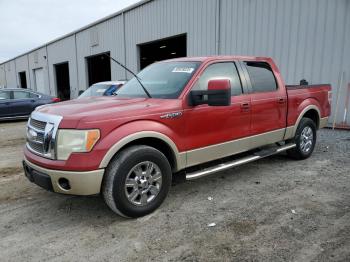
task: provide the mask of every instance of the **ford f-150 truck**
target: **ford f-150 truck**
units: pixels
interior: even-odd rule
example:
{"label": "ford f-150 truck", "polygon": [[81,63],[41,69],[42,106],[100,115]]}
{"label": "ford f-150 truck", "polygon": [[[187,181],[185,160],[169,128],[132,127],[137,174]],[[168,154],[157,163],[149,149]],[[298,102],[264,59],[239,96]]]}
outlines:
{"label": "ford f-150 truck", "polygon": [[167,60],[150,65],[122,87],[111,97],[85,98],[41,107],[32,113],[27,125],[27,141],[24,151],[24,171],[30,181],[48,190],[64,194],[83,195],[91,195],[101,193],[107,204],[114,212],[127,217],[137,217],[145,215],[157,209],[167,196],[171,184],[172,176],[182,171],[189,180],[198,178],[245,163],[285,151],[295,159],[305,159],[311,155],[315,146],[317,129],[324,127],[330,114],[331,85],[285,86],[279,71],[272,59],[265,57],[215,56],[213,57],[196,57]]}

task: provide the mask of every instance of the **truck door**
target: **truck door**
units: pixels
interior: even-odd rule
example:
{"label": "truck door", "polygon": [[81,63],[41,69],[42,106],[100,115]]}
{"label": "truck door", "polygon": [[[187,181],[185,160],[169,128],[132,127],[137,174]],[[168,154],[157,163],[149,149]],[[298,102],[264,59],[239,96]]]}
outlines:
{"label": "truck door", "polygon": [[229,79],[231,84],[231,105],[227,106],[208,106],[207,104],[195,106],[184,105],[184,114],[186,126],[186,146],[188,151],[187,156],[187,166],[191,166],[199,163],[216,159],[230,155],[236,152],[245,150],[249,145],[243,141],[233,144],[231,143],[236,140],[250,135],[250,98],[249,94],[245,94],[242,89],[241,80],[237,71],[236,64],[230,60],[223,62],[216,62],[209,65],[202,71],[200,76],[194,84],[191,90],[207,90],[209,80],[216,79]]}
{"label": "truck door", "polygon": [[251,135],[257,135],[253,138],[258,141],[252,141],[253,146],[254,142],[260,141],[262,143],[255,143],[258,146],[264,143],[272,142],[271,143],[283,140],[284,132],[286,127],[287,107],[287,98],[286,93],[283,87],[278,85],[276,78],[270,64],[266,62],[247,61],[240,64],[245,68],[247,76],[250,82],[251,94]]}

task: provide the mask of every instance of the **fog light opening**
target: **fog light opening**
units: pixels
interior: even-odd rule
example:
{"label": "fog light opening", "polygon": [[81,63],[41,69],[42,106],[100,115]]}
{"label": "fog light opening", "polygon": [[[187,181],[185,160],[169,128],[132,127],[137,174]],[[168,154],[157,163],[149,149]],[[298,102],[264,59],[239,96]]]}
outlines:
{"label": "fog light opening", "polygon": [[68,179],[64,178],[59,178],[58,183],[61,188],[65,190],[70,190],[71,188],[70,184]]}

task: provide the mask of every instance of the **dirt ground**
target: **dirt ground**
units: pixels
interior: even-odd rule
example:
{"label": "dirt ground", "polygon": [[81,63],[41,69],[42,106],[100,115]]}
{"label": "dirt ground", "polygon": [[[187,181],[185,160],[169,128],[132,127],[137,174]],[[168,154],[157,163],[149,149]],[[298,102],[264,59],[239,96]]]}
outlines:
{"label": "dirt ground", "polygon": [[[124,219],[111,212],[99,196],[81,197],[61,195],[48,192],[31,183],[24,177],[21,167],[22,149],[24,142],[25,122],[0,123],[0,261],[205,261],[350,261],[350,131],[320,130],[317,146],[312,157],[303,161],[290,160],[284,155],[276,156],[191,182],[176,179],[167,200],[157,211],[150,215],[139,219]],[[212,223],[216,224],[212,227],[208,227]]]}

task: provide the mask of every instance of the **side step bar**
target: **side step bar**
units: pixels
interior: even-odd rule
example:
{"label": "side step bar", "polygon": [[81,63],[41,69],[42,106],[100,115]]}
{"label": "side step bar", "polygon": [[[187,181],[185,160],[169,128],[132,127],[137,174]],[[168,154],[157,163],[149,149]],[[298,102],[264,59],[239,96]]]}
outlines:
{"label": "side step bar", "polygon": [[270,149],[265,149],[255,153],[253,155],[245,157],[231,161],[211,167],[189,173],[186,174],[186,179],[189,180],[193,180],[218,172],[232,168],[237,166],[255,161],[269,156],[274,155],[293,148],[296,147],[296,144],[289,144],[281,146]]}

